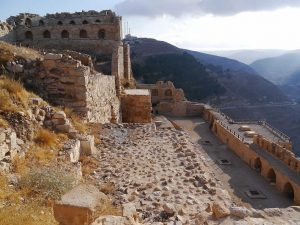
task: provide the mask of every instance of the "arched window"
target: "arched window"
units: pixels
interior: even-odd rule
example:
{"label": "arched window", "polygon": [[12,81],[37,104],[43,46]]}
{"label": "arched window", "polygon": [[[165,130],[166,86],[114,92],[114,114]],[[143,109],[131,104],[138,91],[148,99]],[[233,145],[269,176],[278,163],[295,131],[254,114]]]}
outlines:
{"label": "arched window", "polygon": [[30,27],[32,26],[32,22],[30,18],[27,18],[25,21],[25,26]]}
{"label": "arched window", "polygon": [[98,31],[98,38],[101,39],[105,39],[106,34],[104,29],[102,29]]}
{"label": "arched window", "polygon": [[75,25],[76,24],[74,20],[71,20],[69,24],[71,25]]}
{"label": "arched window", "polygon": [[44,26],[45,24],[43,20],[40,20],[39,22],[39,26]]}
{"label": "arched window", "polygon": [[88,22],[89,21],[85,20],[81,23],[84,24],[88,24]]}
{"label": "arched window", "polygon": [[63,30],[61,33],[61,38],[65,38],[63,39],[68,38],[69,38],[69,32],[67,30]]}
{"label": "arched window", "polygon": [[62,21],[58,21],[57,24],[57,25],[61,25],[59,26],[63,25],[63,22]]}
{"label": "arched window", "polygon": [[43,37],[46,38],[51,38],[51,34],[49,30],[45,30],[43,33]]}
{"label": "arched window", "polygon": [[33,40],[33,35],[31,31],[26,31],[25,34],[25,38],[28,40]]}
{"label": "arched window", "polygon": [[168,97],[172,96],[172,91],[169,89],[168,88],[165,92],[165,96],[169,96]]}
{"label": "arched window", "polygon": [[94,21],[97,23],[98,23],[102,22],[98,19]]}
{"label": "arched window", "polygon": [[80,30],[80,35],[79,33],[80,38],[88,38],[87,31],[85,30]]}

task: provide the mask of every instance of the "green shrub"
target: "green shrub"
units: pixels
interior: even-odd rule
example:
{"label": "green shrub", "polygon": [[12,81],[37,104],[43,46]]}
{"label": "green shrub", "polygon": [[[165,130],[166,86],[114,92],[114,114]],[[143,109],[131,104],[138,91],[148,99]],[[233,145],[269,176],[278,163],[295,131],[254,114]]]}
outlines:
{"label": "green shrub", "polygon": [[21,178],[19,186],[21,189],[25,189],[29,190],[31,195],[39,196],[46,200],[56,200],[60,198],[65,193],[73,188],[75,184],[75,178],[67,174],[63,171],[57,168],[49,168],[45,167],[37,169],[37,168],[31,170]]}

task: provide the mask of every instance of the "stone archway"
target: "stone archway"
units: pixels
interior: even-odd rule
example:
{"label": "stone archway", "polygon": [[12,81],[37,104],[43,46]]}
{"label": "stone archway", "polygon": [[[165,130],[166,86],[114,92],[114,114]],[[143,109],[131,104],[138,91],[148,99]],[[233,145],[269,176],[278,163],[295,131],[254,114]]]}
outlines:
{"label": "stone archway", "polygon": [[106,33],[104,29],[102,29],[98,31],[98,38],[101,39],[105,39],[106,35]]}
{"label": "stone archway", "polygon": [[260,158],[256,158],[254,162],[254,168],[257,172],[261,173],[262,169],[262,164]]}
{"label": "stone archway", "polygon": [[80,38],[88,38],[88,35],[86,30],[80,30],[80,35],[79,33]]}
{"label": "stone archway", "polygon": [[272,183],[276,184],[276,174],[273,168],[272,168],[268,171],[267,178],[268,179],[270,183]]}
{"label": "stone archway", "polygon": [[51,38],[51,34],[49,30],[45,30],[43,33],[43,37],[46,38]]}
{"label": "stone archway", "polygon": [[25,26],[30,27],[32,27],[32,22],[30,18],[26,18],[25,22]]}
{"label": "stone archway", "polygon": [[67,30],[63,30],[61,33],[61,37],[65,39],[65,38],[69,38],[69,32]]}
{"label": "stone archway", "polygon": [[284,186],[283,193],[289,198],[293,200],[294,200],[294,191],[293,187],[290,182],[287,182]]}
{"label": "stone archway", "polygon": [[33,40],[33,35],[31,31],[26,31],[25,34],[25,38],[28,40]]}

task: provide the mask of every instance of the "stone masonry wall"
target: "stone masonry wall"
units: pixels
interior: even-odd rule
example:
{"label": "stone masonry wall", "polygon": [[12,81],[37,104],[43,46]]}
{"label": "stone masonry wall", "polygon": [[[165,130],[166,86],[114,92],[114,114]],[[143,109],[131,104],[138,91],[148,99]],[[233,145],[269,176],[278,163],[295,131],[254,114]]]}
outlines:
{"label": "stone masonry wall", "polygon": [[142,89],[143,93],[137,93],[142,90],[130,89],[132,90],[125,90],[125,95],[122,95],[121,99],[122,105],[122,116],[123,122],[128,123],[150,123],[152,119],[151,118],[151,112],[152,110],[151,97],[148,90],[143,91]]}
{"label": "stone masonry wall", "polygon": [[21,14],[15,17],[10,17],[7,21],[10,25],[14,27],[13,32],[15,36],[14,42],[20,43],[27,46],[32,46],[37,48],[56,49],[66,49],[84,52],[96,55],[111,55],[114,49],[121,43],[122,37],[122,22],[121,18],[111,11],[108,10],[99,12],[93,11],[86,12],[50,14],[43,17],[35,14]]}
{"label": "stone masonry wall", "polygon": [[119,112],[120,104],[118,98],[116,97],[115,82],[115,77],[92,73],[91,67],[82,65],[81,61],[73,59],[71,56],[63,54],[54,54],[50,53],[45,55],[44,59],[41,63],[40,70],[34,78],[35,86],[39,88],[38,92],[52,103],[56,105],[64,106],[72,109],[77,113],[90,122],[98,122],[103,123],[110,122],[113,116],[116,121],[119,121]]}

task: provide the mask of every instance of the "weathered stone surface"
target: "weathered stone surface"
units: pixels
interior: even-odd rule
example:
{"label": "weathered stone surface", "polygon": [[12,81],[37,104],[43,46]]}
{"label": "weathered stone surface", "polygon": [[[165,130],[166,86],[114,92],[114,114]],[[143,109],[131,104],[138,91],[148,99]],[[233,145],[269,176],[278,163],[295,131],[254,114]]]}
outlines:
{"label": "weathered stone surface", "polygon": [[244,218],[251,215],[251,211],[246,208],[242,207],[231,207],[230,210],[231,215],[236,216],[240,218]]}
{"label": "weathered stone surface", "polygon": [[96,151],[94,137],[93,135],[89,135],[87,136],[81,140],[80,139],[80,143],[81,155],[94,155]]}
{"label": "weathered stone surface", "polygon": [[63,56],[64,55],[60,54],[47,53],[44,57],[45,60],[57,60],[62,58]]}
{"label": "weathered stone surface", "polygon": [[230,215],[230,210],[223,204],[225,203],[215,201],[214,203],[213,201],[212,208],[213,216],[217,219],[219,219],[227,216]]}
{"label": "weathered stone surface", "polygon": [[128,223],[127,219],[125,217],[117,216],[102,216],[98,218],[90,225],[128,225],[131,223]]}
{"label": "weathered stone surface", "polygon": [[68,225],[82,225],[89,224],[92,222],[94,215],[96,209],[104,204],[108,200],[107,196],[99,191],[96,187],[89,185],[79,185],[69,192],[63,196],[62,196],[61,200],[55,203],[53,208],[54,212],[54,216],[57,221],[61,224]]}

